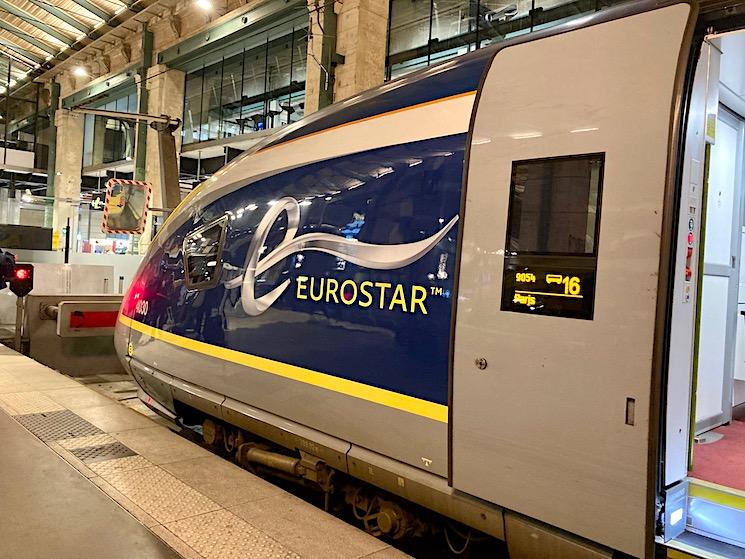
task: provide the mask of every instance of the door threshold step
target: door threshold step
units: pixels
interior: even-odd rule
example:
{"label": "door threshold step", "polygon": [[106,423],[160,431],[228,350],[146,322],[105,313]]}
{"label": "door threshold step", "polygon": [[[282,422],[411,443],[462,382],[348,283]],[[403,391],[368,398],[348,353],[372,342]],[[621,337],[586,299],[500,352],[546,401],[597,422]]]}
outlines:
{"label": "door threshold step", "polygon": [[727,544],[735,548],[739,553],[734,557],[745,557],[745,532],[743,528],[745,524],[745,492],[694,478],[688,478],[688,506],[686,522],[686,532],[695,534]]}

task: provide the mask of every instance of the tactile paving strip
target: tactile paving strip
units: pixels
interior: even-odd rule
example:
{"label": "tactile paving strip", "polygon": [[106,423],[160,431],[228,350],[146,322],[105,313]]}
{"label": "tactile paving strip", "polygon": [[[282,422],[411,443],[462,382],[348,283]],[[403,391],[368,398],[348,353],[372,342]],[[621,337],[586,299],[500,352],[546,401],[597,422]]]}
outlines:
{"label": "tactile paving strip", "polygon": [[105,477],[106,481],[150,515],[156,520],[161,523],[169,522],[217,510],[222,508],[213,501],[158,467],[153,466],[139,469],[115,472]]}
{"label": "tactile paving strip", "polygon": [[140,455],[136,455],[127,457],[92,463],[87,466],[101,477],[107,480],[113,475],[119,472],[144,468],[153,466],[153,464]]}
{"label": "tactile paving strip", "polygon": [[91,463],[104,461],[134,456],[136,454],[130,449],[117,441],[113,443],[73,449],[69,451],[79,459],[85,463]]}
{"label": "tactile paving strip", "polygon": [[62,448],[69,450],[101,445],[105,445],[117,442],[117,440],[112,436],[108,434],[102,434],[100,435],[96,435],[66,439],[62,439],[57,441]]}
{"label": "tactile paving strip", "polygon": [[8,393],[0,395],[0,399],[12,408],[19,415],[35,414],[56,411],[63,411],[65,408],[50,398],[38,392],[18,392],[14,393]]}
{"label": "tactile paving strip", "polygon": [[165,526],[172,532],[206,559],[300,559],[299,555],[283,546],[275,540],[227,510],[222,510],[177,521]]}
{"label": "tactile paving strip", "polygon": [[68,410],[14,416],[16,420],[27,429],[43,441],[50,441],[102,434],[101,430]]}

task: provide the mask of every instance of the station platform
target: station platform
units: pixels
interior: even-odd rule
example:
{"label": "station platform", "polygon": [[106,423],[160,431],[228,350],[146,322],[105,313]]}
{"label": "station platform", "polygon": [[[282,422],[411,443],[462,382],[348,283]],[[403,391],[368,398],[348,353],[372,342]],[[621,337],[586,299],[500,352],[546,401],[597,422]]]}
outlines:
{"label": "station platform", "polygon": [[0,504],[4,513],[0,528],[0,557],[24,558],[179,558],[189,559],[258,558],[393,559],[409,557],[400,551],[174,433],[144,406],[126,405],[0,345],[0,436],[5,444],[0,457]]}

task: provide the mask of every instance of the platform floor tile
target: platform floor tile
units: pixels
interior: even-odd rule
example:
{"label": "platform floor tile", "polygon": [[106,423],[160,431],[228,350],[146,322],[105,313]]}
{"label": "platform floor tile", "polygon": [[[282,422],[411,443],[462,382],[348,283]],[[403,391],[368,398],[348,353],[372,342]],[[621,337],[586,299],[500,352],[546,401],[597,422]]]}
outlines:
{"label": "platform floor tile", "polygon": [[143,457],[138,455],[126,457],[89,464],[88,467],[101,477],[107,479],[120,472],[140,469],[154,466],[153,464]]}
{"label": "platform floor tile", "polygon": [[0,395],[0,399],[10,408],[15,411],[14,415],[23,415],[65,410],[65,408],[61,405],[45,395],[39,392],[30,392],[7,393]]}
{"label": "platform floor tile", "polygon": [[230,511],[257,528],[308,558],[339,559],[358,559],[388,547],[385,542],[362,533],[359,529],[290,494],[278,496],[247,503],[234,507],[230,507]]}
{"label": "platform floor tile", "polygon": [[141,508],[160,523],[167,523],[221,509],[219,505],[158,467],[154,466],[138,469],[114,472],[104,478],[108,483]]}
{"label": "platform floor tile", "polygon": [[57,441],[60,446],[65,449],[70,450],[94,446],[110,444],[118,441],[112,436],[106,433],[102,434],[87,436],[64,439]]}
{"label": "platform floor tile", "polygon": [[206,559],[301,559],[298,554],[286,548],[260,530],[226,510],[221,510],[165,524],[167,528]]}

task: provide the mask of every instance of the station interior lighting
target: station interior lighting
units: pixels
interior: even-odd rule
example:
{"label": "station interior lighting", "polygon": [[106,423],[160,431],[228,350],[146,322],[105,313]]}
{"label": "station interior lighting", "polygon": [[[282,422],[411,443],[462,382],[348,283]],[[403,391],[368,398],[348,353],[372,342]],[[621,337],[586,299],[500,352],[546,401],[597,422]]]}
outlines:
{"label": "station interior lighting", "polygon": [[205,11],[209,11],[212,10],[212,4],[211,0],[196,0],[195,2],[197,6],[201,9]]}
{"label": "station interior lighting", "polygon": [[73,74],[78,77],[84,77],[88,75],[88,73],[86,69],[82,66],[77,66],[73,68]]}

